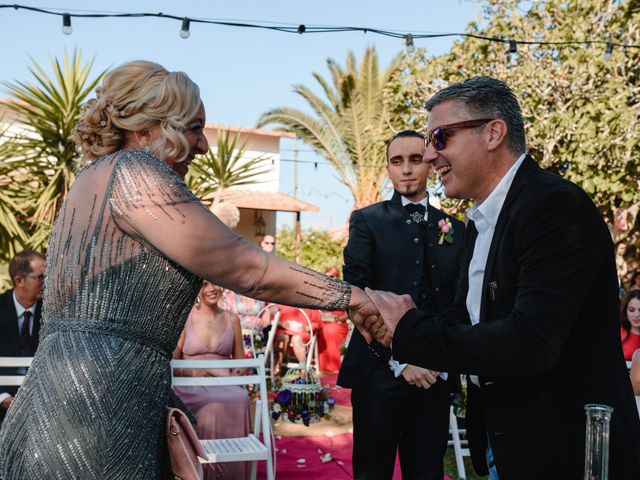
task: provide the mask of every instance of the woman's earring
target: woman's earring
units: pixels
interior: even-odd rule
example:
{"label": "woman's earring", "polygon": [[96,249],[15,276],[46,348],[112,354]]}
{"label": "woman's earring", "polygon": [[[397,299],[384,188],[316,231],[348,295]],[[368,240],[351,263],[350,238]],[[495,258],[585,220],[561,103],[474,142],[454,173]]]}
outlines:
{"label": "woman's earring", "polygon": [[147,145],[142,149],[146,152],[151,152],[151,149],[149,145]]}
{"label": "woman's earring", "polygon": [[198,295],[195,301],[195,305],[197,308],[200,304],[200,296]]}

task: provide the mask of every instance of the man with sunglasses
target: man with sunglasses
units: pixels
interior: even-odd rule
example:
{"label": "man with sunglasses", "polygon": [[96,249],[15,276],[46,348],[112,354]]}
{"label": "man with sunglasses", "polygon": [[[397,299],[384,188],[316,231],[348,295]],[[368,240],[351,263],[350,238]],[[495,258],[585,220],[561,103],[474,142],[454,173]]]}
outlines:
{"label": "man with sunglasses", "polygon": [[[37,349],[39,336],[45,273],[45,257],[41,254],[32,250],[26,250],[16,254],[9,262],[9,273],[13,284],[13,288],[0,295],[0,356],[17,357],[21,356],[32,357]],[[0,386],[0,424],[3,419],[14,398],[17,388]],[[0,369],[0,375],[15,373]]]}
{"label": "man with sunglasses", "polygon": [[[464,237],[464,224],[430,205],[428,201],[427,182],[431,169],[423,160],[424,149],[423,136],[414,130],[405,130],[396,134],[387,145],[387,169],[394,191],[392,198],[353,212],[350,221],[349,241],[344,251],[344,279],[362,288],[368,287],[408,294],[423,310],[434,314],[451,305],[460,271],[459,261]],[[360,333],[354,330],[339,374],[338,385],[352,389],[353,424],[354,428],[353,466],[354,478],[392,479],[398,452],[403,479],[443,480],[443,460],[448,441],[450,393],[458,386],[459,376],[449,372],[450,376],[412,365],[401,365],[391,357],[391,351],[374,341],[368,344]],[[441,224],[450,225],[448,242],[441,238]]]}
{"label": "man with sunglasses", "polygon": [[[429,119],[424,158],[441,178],[447,197],[474,199],[475,203],[468,213],[465,275],[453,306],[435,317],[416,309],[411,297],[368,291],[392,334],[393,358],[438,371],[456,369],[468,374],[467,430],[474,467],[483,475],[494,462],[500,479],[575,479],[584,477],[585,404],[596,403],[612,406],[608,478],[619,480],[640,479],[640,423],[622,352],[619,333],[618,292],[614,248],[609,231],[596,207],[582,189],[558,176],[542,170],[526,151],[523,117],[516,96],[503,82],[489,77],[478,77],[444,88],[428,101]],[[373,319],[369,328],[374,332],[379,326]]]}

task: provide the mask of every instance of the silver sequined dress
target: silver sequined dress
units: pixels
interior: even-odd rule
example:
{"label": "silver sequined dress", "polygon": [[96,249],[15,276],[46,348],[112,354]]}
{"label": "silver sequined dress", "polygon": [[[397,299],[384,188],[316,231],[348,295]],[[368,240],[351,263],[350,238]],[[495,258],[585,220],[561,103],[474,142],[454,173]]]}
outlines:
{"label": "silver sequined dress", "polygon": [[98,159],[83,170],[74,183],[57,218],[48,251],[43,320],[40,344],[33,363],[0,430],[0,478],[5,480],[76,479],[158,479],[157,455],[170,383],[170,358],[203,278],[246,295],[279,303],[327,309],[344,309],[349,302],[349,286],[260,251],[227,228],[194,197],[181,179],[162,161],[143,151],[122,151]]}

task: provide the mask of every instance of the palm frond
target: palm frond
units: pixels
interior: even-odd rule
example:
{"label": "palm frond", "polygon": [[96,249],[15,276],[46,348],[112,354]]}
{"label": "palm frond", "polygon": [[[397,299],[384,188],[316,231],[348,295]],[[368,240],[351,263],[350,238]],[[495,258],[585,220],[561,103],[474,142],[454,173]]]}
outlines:
{"label": "palm frond", "polygon": [[[16,217],[23,229],[22,234],[16,233],[15,226],[8,217],[0,215],[0,226],[9,235],[9,226],[15,230],[10,233],[31,248],[41,249],[46,246],[55,216],[67,193],[82,163],[78,157],[72,137],[73,130],[79,119],[82,105],[107,72],[101,71],[90,80],[93,60],[83,65],[81,52],[75,50],[70,57],[65,51],[62,62],[53,57],[47,70],[32,58],[30,67],[31,81],[2,82],[2,88],[14,100],[3,104],[16,118],[11,129],[6,129],[0,136],[0,162],[10,171],[19,171],[25,173],[30,187],[21,193],[7,193],[14,203],[7,207],[16,212]],[[2,248],[4,235],[0,232],[0,257],[5,257],[6,251]],[[28,195],[25,201],[19,195]]]}
{"label": "palm frond", "polygon": [[294,133],[335,168],[340,181],[350,189],[357,207],[380,200],[385,185],[386,173],[385,143],[390,135],[386,127],[389,119],[389,110],[385,102],[383,90],[394,69],[400,65],[399,56],[394,59],[386,70],[380,71],[375,47],[368,47],[359,65],[353,52],[347,52],[345,66],[340,66],[334,59],[327,59],[330,81],[314,71],[313,76],[323,90],[324,98],[312,92],[310,88],[300,85],[294,85],[294,92],[304,99],[312,113],[308,114],[296,109],[282,107],[269,110],[259,118],[258,127],[274,125],[281,129]]}
{"label": "palm frond", "polygon": [[190,171],[186,179],[187,184],[198,197],[205,203],[215,202],[226,188],[254,184],[260,182],[260,177],[269,171],[272,167],[264,165],[270,163],[270,158],[265,155],[253,158],[246,157],[247,145],[246,141],[239,144],[240,134],[238,133],[231,137],[228,131],[223,132],[219,131],[217,137],[216,150],[210,149],[207,154],[196,157],[190,167]]}

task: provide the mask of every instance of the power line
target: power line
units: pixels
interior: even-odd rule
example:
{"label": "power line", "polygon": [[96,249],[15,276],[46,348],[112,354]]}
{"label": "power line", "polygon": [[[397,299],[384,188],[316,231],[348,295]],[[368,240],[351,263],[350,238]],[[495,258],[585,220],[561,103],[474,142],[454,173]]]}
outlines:
{"label": "power line", "polygon": [[[325,161],[318,161],[300,160],[285,158],[280,158],[280,161],[283,162],[313,165],[316,169],[320,166],[334,166],[330,163]],[[384,168],[386,165],[374,164],[369,164],[359,163],[354,165],[355,167],[360,168]]]}
{"label": "power line", "polygon": [[28,10],[32,12],[63,17],[63,32],[68,35],[72,33],[71,18],[159,18],[177,21],[181,22],[180,36],[184,39],[189,38],[189,29],[191,23],[207,24],[230,27],[263,29],[277,32],[299,34],[361,32],[402,39],[406,52],[411,53],[414,48],[414,40],[450,37],[470,38],[509,45],[509,51],[513,53],[517,50],[517,45],[543,45],[560,47],[571,46],[606,45],[606,55],[610,56],[614,47],[631,48],[640,49],[640,45],[616,42],[609,40],[587,40],[545,41],[497,37],[468,33],[427,33],[421,32],[409,33],[400,31],[358,26],[305,25],[301,24],[297,25],[275,22],[270,23],[245,20],[230,20],[212,19],[181,16],[160,12],[156,13],[150,12],[126,13],[95,11],[52,9],[41,8],[17,4],[0,4],[0,9]]}

